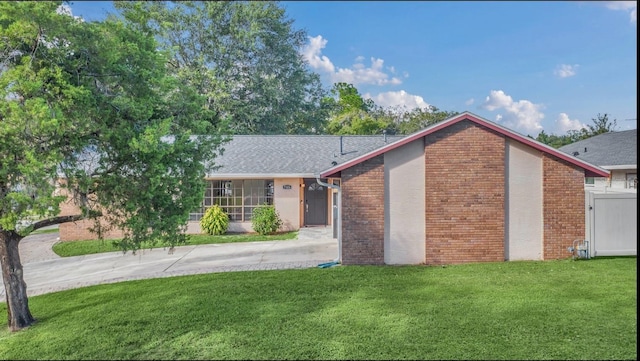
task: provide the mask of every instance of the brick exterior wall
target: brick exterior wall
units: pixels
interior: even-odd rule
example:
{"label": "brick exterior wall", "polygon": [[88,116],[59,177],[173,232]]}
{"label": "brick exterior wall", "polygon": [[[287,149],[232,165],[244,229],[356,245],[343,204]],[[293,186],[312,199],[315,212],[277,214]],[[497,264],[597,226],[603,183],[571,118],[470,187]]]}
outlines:
{"label": "brick exterior wall", "polygon": [[[94,222],[90,220],[82,220],[80,221],[64,223],[59,225],[59,233],[61,241],[72,241],[83,240],[98,239],[97,234],[88,230],[94,226]],[[68,200],[60,204],[60,216],[79,214],[80,212],[78,207],[73,203],[71,199],[66,199]],[[115,229],[104,233],[102,238],[107,239],[123,238],[123,234],[122,230]],[[107,222],[101,222],[106,228]],[[63,190],[60,194],[66,194]]]}
{"label": "brick exterior wall", "polygon": [[576,239],[585,240],[585,214],[584,171],[560,159],[544,154],[543,159],[543,211],[544,227],[543,260],[568,258],[572,255],[566,250]]}
{"label": "brick exterior wall", "polygon": [[434,265],[474,262],[504,261],[505,257],[504,245],[505,225],[505,140],[503,136],[466,120],[425,137],[425,152],[426,220],[426,263]]}
{"label": "brick exterior wall", "polygon": [[[88,230],[94,226],[93,221],[85,220],[81,221],[64,223],[59,226],[60,241],[94,240],[98,238],[97,234]],[[120,230],[111,230],[103,233],[103,239],[114,239],[123,237],[123,232]],[[106,226],[106,222],[102,224]]]}
{"label": "brick exterior wall", "polygon": [[384,156],[380,155],[342,171],[342,263],[346,265],[351,264],[384,264]]}

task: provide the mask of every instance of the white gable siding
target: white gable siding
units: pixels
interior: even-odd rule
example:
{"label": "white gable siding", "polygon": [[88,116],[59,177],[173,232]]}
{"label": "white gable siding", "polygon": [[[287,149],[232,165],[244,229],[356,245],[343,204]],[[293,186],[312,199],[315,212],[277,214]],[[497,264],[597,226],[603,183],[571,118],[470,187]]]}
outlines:
{"label": "white gable siding", "polygon": [[425,166],[423,137],[384,154],[385,193],[384,216],[385,221],[384,242],[384,263],[389,264],[420,264],[425,262]]}
{"label": "white gable siding", "polygon": [[507,199],[506,212],[507,219],[505,223],[507,227],[505,237],[505,255],[507,260],[542,260],[543,234],[543,222],[542,205],[543,197],[542,174],[543,170],[540,152],[514,141],[507,141],[506,158],[507,165],[506,170]]}

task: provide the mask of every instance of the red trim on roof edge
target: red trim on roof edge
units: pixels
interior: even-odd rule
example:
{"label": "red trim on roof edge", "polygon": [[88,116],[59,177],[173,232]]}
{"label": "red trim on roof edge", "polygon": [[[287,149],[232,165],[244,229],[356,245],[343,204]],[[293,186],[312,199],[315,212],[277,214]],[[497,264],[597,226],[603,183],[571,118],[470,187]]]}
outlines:
{"label": "red trim on roof edge", "polygon": [[605,170],[564,153],[528,137],[523,136],[499,125],[468,112],[460,114],[417,132],[404,138],[368,153],[326,170],[320,173],[320,177],[325,178],[334,177],[343,170],[399,147],[418,139],[464,120],[468,120],[482,126],[490,129],[511,139],[518,141],[538,150],[564,160],[585,170],[585,177],[609,177],[609,172]]}

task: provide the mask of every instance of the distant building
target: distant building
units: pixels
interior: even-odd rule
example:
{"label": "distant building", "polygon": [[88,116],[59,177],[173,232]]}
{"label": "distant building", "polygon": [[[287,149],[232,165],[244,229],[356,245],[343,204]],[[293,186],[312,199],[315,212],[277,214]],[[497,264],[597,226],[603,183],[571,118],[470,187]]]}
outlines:
{"label": "distant building", "polygon": [[602,177],[589,177],[585,178],[585,186],[600,188],[605,187],[615,189],[637,189],[637,129],[631,130],[605,133],[558,148],[559,150],[582,160],[610,171],[610,175],[608,178]]}

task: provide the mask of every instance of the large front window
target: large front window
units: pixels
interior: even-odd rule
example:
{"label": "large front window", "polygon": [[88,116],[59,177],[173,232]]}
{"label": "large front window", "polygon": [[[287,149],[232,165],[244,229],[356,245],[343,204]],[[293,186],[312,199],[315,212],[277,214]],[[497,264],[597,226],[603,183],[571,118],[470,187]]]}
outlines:
{"label": "large front window", "polygon": [[203,202],[200,208],[190,214],[190,221],[199,221],[207,209],[216,204],[220,206],[229,216],[230,221],[242,222],[251,220],[253,209],[258,206],[266,204],[273,205],[273,180],[208,180],[206,187]]}

